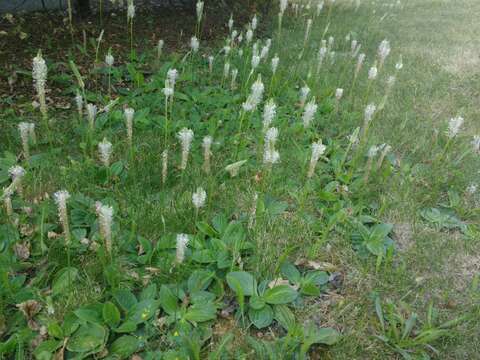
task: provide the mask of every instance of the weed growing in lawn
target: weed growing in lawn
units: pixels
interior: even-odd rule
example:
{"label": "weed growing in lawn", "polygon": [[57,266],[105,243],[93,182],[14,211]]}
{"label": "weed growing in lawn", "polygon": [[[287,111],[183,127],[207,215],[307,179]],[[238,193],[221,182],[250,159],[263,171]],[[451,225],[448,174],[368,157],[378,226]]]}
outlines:
{"label": "weed growing in lawn", "polygon": [[[234,29],[233,17],[227,22],[230,32],[220,49],[200,47],[204,2],[197,2],[197,28],[185,56],[162,54],[163,40],[150,51],[135,54],[133,34],[134,4],[129,0],[127,11],[130,39],[130,62],[115,61],[110,50],[102,47],[103,31],[94,44],[94,68],[78,67],[74,55],[64,65],[62,84],[76,110],[47,111],[46,88],[59,67],[45,62],[40,52],[34,59],[33,78],[45,127],[34,133],[36,117],[33,107],[22,118],[8,112],[17,127],[6,128],[12,138],[0,161],[0,180],[5,187],[2,197],[6,222],[0,225],[1,291],[0,355],[21,358],[27,352],[38,359],[63,358],[128,358],[136,353],[144,359],[248,358],[253,355],[271,359],[303,359],[341,341],[341,325],[303,320],[299,314],[312,302],[319,302],[341,286],[335,267],[319,261],[340,238],[372,272],[390,274],[395,257],[394,225],[382,221],[385,200],[394,188],[417,181],[423,170],[403,164],[395,148],[379,139],[377,130],[395,95],[395,79],[401,77],[402,61],[390,64],[392,49],[388,40],[359,49],[371,39],[335,38],[329,29],[337,8],[334,1],[312,4],[279,2],[278,24],[270,39],[256,38],[260,19],[255,15],[245,29]],[[381,326],[380,340],[402,356],[436,350],[430,343],[448,334],[434,327],[432,315],[420,334],[414,333],[416,314],[405,320],[393,310],[385,315],[378,300],[375,305]],[[437,157],[431,159],[435,167],[460,155],[464,161],[476,155],[479,143],[459,140],[463,117],[452,118],[446,131],[436,133]],[[454,215],[461,211],[459,189],[451,189],[447,212],[432,207],[421,213],[424,219],[441,227],[459,228],[468,238],[479,232],[478,225],[466,225]],[[297,41],[281,46],[286,36],[296,36]],[[105,51],[105,66],[97,64],[99,55]]]}

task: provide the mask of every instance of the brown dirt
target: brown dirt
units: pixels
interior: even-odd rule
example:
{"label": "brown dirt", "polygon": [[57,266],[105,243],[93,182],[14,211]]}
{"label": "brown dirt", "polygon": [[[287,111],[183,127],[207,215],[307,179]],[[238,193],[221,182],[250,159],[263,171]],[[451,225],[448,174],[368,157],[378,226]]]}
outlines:
{"label": "brown dirt", "polygon": [[[103,28],[104,36],[99,56],[100,62],[111,46],[117,65],[127,60],[130,46],[125,11],[106,13],[101,24],[99,15],[94,14],[85,19],[76,18],[73,22],[74,31],[72,40],[68,20],[62,13],[34,13],[22,15],[4,16],[0,19],[0,93],[10,95],[12,104],[21,96],[31,97],[33,90],[30,76],[32,59],[40,48],[48,63],[60,63],[68,70],[68,60],[73,59],[77,65],[90,67],[96,51],[91,41],[96,39]],[[188,46],[190,38],[195,31],[196,18],[193,10],[165,9],[166,8],[138,9],[134,24],[134,46],[138,55],[145,49],[155,47],[159,38],[165,41],[164,51],[173,52]],[[224,37],[228,32],[227,23],[231,13],[234,13],[235,28],[239,29],[248,21],[253,10],[247,0],[243,0],[230,7],[225,4],[206,5],[206,14],[201,37],[203,48]],[[84,42],[84,33],[87,41],[87,54],[82,54],[80,48]],[[12,92],[7,80],[14,74],[15,83]]]}

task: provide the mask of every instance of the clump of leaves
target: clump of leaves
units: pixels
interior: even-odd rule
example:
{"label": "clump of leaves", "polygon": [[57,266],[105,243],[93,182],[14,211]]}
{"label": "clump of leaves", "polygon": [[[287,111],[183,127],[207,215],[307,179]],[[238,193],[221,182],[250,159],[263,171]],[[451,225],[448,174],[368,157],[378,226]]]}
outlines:
{"label": "clump of leaves", "polygon": [[438,314],[431,302],[429,306],[424,321],[419,317],[417,313],[413,312],[408,305],[402,302],[398,306],[393,303],[389,302],[382,304],[380,297],[377,296],[375,300],[375,308],[379,323],[379,327],[380,335],[374,336],[390,348],[402,356],[405,360],[422,359],[430,359],[429,353],[439,354],[439,351],[431,344],[436,341],[451,334],[452,329],[468,319],[468,314],[449,321],[438,323]]}

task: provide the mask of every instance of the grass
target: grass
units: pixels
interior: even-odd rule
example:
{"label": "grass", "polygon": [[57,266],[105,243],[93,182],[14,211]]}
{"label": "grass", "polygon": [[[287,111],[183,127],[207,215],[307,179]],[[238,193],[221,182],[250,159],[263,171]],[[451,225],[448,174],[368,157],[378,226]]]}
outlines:
{"label": "grass", "polygon": [[[101,108],[109,103],[110,80],[117,103],[97,116],[94,133],[89,133],[86,118],[79,118],[74,109],[56,110],[50,105],[48,117],[55,120],[47,130],[42,124],[38,109],[9,100],[12,108],[2,110],[3,156],[0,162],[2,186],[9,186],[8,168],[16,162],[26,168],[23,196],[13,195],[14,215],[2,214],[6,220],[2,227],[2,326],[0,352],[6,358],[33,353],[39,359],[64,350],[69,359],[106,351],[123,359],[136,352],[143,358],[309,358],[346,359],[424,358],[428,355],[444,359],[474,358],[478,351],[479,198],[464,191],[469,184],[478,182],[479,155],[471,152],[471,137],[480,130],[473,121],[476,107],[472,97],[478,72],[450,50],[449,43],[466,44],[474,30],[463,24],[474,24],[475,3],[467,1],[454,5],[441,1],[408,1],[402,5],[365,3],[356,8],[353,1],[339,1],[315,17],[306,48],[303,43],[306,20],[314,16],[314,10],[290,11],[284,18],[281,40],[277,38],[275,15],[261,19],[263,36],[273,39],[268,59],[250,76],[251,45],[242,45],[243,58],[235,47],[227,59],[239,71],[236,90],[223,77],[224,57],[215,43],[208,47],[201,42],[199,54],[168,54],[157,61],[154,50],[139,52],[134,62],[121,61],[110,71],[103,65],[81,67],[86,84],[86,100]],[[263,101],[253,113],[241,110],[259,73],[265,86],[264,101],[273,97],[278,109],[272,125],[279,129],[279,164],[263,165],[264,138],[262,120]],[[365,105],[382,101],[388,76],[395,73],[397,80],[384,108],[376,112],[367,136],[350,149],[348,137],[356,127],[362,127]],[[70,103],[79,85],[67,62],[50,63],[48,83]],[[72,246],[67,248],[51,194],[65,188],[72,195],[67,204],[72,235]],[[107,255],[94,201],[112,206],[114,251]],[[298,91],[307,83],[319,106],[311,126],[304,129]],[[387,37],[393,48],[377,79],[369,85],[365,74],[374,61],[379,42]],[[23,158],[17,127],[20,121],[35,121],[38,144],[31,144],[31,160]],[[359,41],[368,57],[352,91],[353,63],[346,35]],[[186,126],[195,132],[186,170],[180,170],[181,146],[175,134]],[[162,90],[168,69],[180,70],[173,100],[166,110]],[[317,53],[322,39],[334,38],[335,63],[327,57],[317,77]],[[327,147],[311,179],[307,178],[312,143],[321,139]],[[371,146],[386,143],[393,148],[377,169],[378,154],[369,171],[366,153]],[[102,166],[95,147],[105,137],[114,145],[110,168]],[[211,173],[204,173],[201,142],[204,135],[213,136]],[[465,117],[464,127],[449,145],[445,132],[449,119],[459,115]],[[122,108],[135,108],[133,146],[128,144]],[[175,239],[182,232],[190,237],[184,263],[176,262]],[[206,205],[197,211],[192,206],[192,193],[200,186],[207,191]],[[77,54],[72,50],[67,60],[91,65],[95,50]],[[230,177],[224,167],[240,160],[247,160],[236,177]],[[162,183],[162,152],[169,150],[169,169],[166,183]],[[281,61],[277,73],[272,77],[270,58],[277,53]],[[337,87],[345,90],[337,110],[334,94]],[[213,73],[202,54],[215,56]],[[403,54],[404,69],[396,72],[394,63]],[[443,17],[451,12],[470,20],[458,25],[455,16]],[[34,351],[33,339],[43,340],[43,345]],[[38,339],[40,326],[49,333]],[[100,47],[103,55],[110,47],[108,43]],[[123,50],[125,60],[130,52],[129,44]],[[14,309],[21,303],[24,313]]]}

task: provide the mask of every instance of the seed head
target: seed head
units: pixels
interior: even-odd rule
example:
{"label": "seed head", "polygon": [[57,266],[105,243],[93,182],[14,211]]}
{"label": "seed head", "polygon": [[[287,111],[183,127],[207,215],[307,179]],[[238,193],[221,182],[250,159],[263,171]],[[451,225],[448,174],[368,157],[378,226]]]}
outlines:
{"label": "seed head", "polygon": [[256,30],[258,24],[258,20],[256,15],[256,13],[252,19],[251,24],[251,28],[252,30]]}
{"label": "seed head", "polygon": [[194,53],[198,52],[199,48],[199,41],[196,36],[193,36],[191,39],[190,44],[191,48]]}
{"label": "seed head", "polygon": [[376,106],[373,104],[368,104],[365,109],[364,113],[364,117],[365,123],[369,123],[371,121],[376,110]]}
{"label": "seed head", "polygon": [[26,172],[24,168],[18,165],[15,165],[11,167],[10,166],[9,171],[8,171],[13,181],[23,178]]}
{"label": "seed head", "polygon": [[112,67],[114,63],[114,58],[112,54],[110,53],[108,53],[105,58],[105,63],[110,67]]}
{"label": "seed head", "polygon": [[271,65],[272,73],[275,74],[277,70],[279,64],[279,60],[280,60],[277,54],[275,54],[271,61]]}
{"label": "seed head", "polygon": [[257,55],[253,55],[252,58],[251,63],[252,69],[256,69],[258,66],[260,62],[261,57]]}
{"label": "seed head", "polygon": [[341,88],[337,88],[335,93],[335,97],[337,101],[341,100],[341,99],[343,95],[344,90]]}
{"label": "seed head", "polygon": [[45,86],[47,77],[47,67],[45,61],[42,56],[40,52],[39,52],[35,58],[33,60],[33,65],[32,76],[34,80],[34,83],[37,89],[37,93],[40,90],[44,91]]}
{"label": "seed head", "polygon": [[176,81],[178,77],[178,71],[175,69],[169,69],[167,73],[167,78],[172,86],[173,89],[175,87]]}
{"label": "seed head", "polygon": [[374,80],[376,79],[378,74],[378,70],[376,66],[374,64],[369,70],[368,75],[368,79],[370,80]]}
{"label": "seed head", "polygon": [[472,145],[474,152],[479,153],[480,153],[480,135],[476,135],[473,137],[472,144]]}
{"label": "seed head", "polygon": [[105,167],[109,167],[110,165],[110,159],[112,152],[112,144],[105,138],[101,141],[103,142],[98,143],[99,156],[102,163]]}
{"label": "seed head", "polygon": [[253,38],[253,33],[252,29],[248,29],[246,33],[246,41],[248,45],[252,40]]}
{"label": "seed head", "polygon": [[70,197],[69,191],[64,190],[60,190],[54,193],[54,200],[57,205],[58,209],[58,213],[59,219],[62,225],[67,245],[69,244],[70,240],[69,225],[68,220],[67,205],[67,201]]}
{"label": "seed head", "polygon": [[87,116],[90,128],[92,131],[94,128],[95,120],[97,113],[97,106],[89,103],[88,105],[87,103]]}
{"label": "seed head", "polygon": [[375,146],[375,145],[370,147],[367,153],[367,157],[370,158],[372,158],[376,156],[379,150],[381,150],[382,147],[380,146]]}
{"label": "seed head", "polygon": [[134,114],[135,112],[133,108],[125,108],[124,111],[125,121],[127,132],[127,137],[131,145],[132,142],[133,136],[133,122]]}
{"label": "seed head", "polygon": [[277,107],[273,99],[271,99],[264,105],[263,118],[263,131],[265,132],[270,126],[276,114],[276,107]]}
{"label": "seed head", "polygon": [[189,239],[188,235],[184,234],[177,234],[176,243],[176,259],[179,264],[183,263],[185,256],[185,250],[188,244],[189,240]]}
{"label": "seed head", "polygon": [[188,162],[188,158],[191,145],[194,135],[193,131],[191,129],[183,128],[177,135],[177,136],[181,143],[182,151],[182,159],[180,168],[181,170],[185,170]]}
{"label": "seed head", "polygon": [[324,1],[319,1],[317,5],[317,15],[318,17],[323,9],[324,5]]}
{"label": "seed head", "polygon": [[275,148],[276,143],[278,138],[278,129],[274,127],[267,129],[265,136],[265,142],[263,162],[268,166],[276,163],[280,160],[280,156],[278,152]]}
{"label": "seed head", "polygon": [[204,171],[208,174],[210,173],[210,159],[212,154],[211,150],[211,146],[214,139],[210,136],[205,136],[203,139],[202,144],[204,156],[204,162],[203,167]]}
{"label": "seed head", "polygon": [[82,95],[78,91],[78,89],[75,97],[75,101],[80,118],[81,117],[83,116],[83,99]]}
{"label": "seed head", "polygon": [[164,41],[163,39],[159,39],[157,45],[157,55],[159,58],[162,54],[163,49],[164,45]]}
{"label": "seed head", "polygon": [[450,120],[448,126],[447,132],[446,133],[449,138],[453,138],[456,137],[460,130],[462,126],[464,121],[463,117],[459,116],[456,117],[451,119]]}
{"label": "seed head", "polygon": [[310,160],[310,164],[307,176],[309,178],[313,177],[317,163],[320,157],[325,153],[326,147],[327,146],[323,145],[321,140],[317,141],[319,142],[314,142],[312,145],[312,151]]}
{"label": "seed head", "polygon": [[397,71],[401,70],[403,67],[403,62],[402,57],[400,54],[399,60],[396,64],[395,67]]}
{"label": "seed head", "polygon": [[363,65],[363,63],[365,59],[366,55],[364,53],[360,53],[358,57],[355,69],[355,73],[354,76],[357,77]]}
{"label": "seed head", "polygon": [[111,206],[105,205],[100,202],[96,202],[96,211],[97,211],[100,233],[105,243],[105,247],[107,252],[111,255],[112,251],[112,233],[113,213],[113,209]]}
{"label": "seed head", "polygon": [[264,89],[264,86],[261,79],[261,75],[259,74],[256,81],[252,84],[251,91],[251,93],[244,104],[243,102],[243,106],[244,111],[251,111],[255,110],[260,102],[262,101]]}
{"label": "seed head", "polygon": [[310,92],[310,88],[306,85],[300,89],[300,105],[303,107],[305,103]]}
{"label": "seed head", "polygon": [[387,57],[390,53],[391,49],[389,41],[385,39],[380,44],[378,50],[378,55],[380,63],[380,65],[383,65],[384,62]]}
{"label": "seed head", "polygon": [[202,19],[203,15],[204,3],[204,1],[197,1],[196,5],[196,9],[197,19],[198,23],[200,23]]}
{"label": "seed head", "polygon": [[192,195],[192,202],[194,206],[197,210],[204,206],[205,204],[207,194],[206,193],[204,189],[200,187],[198,187],[196,191]]}
{"label": "seed head", "polygon": [[131,2],[130,0],[127,9],[127,19],[130,21],[132,21],[135,15],[135,5],[133,4],[133,0]]}
{"label": "seed head", "polygon": [[315,102],[315,98],[312,99],[312,100],[305,105],[305,109],[302,118],[304,128],[308,128],[314,117],[316,113],[318,106]]}

